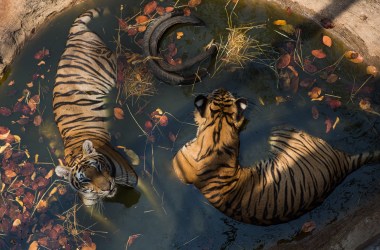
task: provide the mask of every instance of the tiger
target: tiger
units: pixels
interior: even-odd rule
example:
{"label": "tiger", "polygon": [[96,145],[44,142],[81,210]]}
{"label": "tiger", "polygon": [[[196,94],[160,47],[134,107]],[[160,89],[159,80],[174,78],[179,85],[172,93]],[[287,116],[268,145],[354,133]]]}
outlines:
{"label": "tiger", "polygon": [[54,118],[63,141],[64,147],[64,159],[66,164],[56,165],[55,172],[59,177],[63,177],[68,180],[73,188],[77,190],[84,205],[91,206],[96,204],[106,197],[110,198],[115,196],[117,189],[116,184],[136,187],[138,180],[136,173],[129,163],[110,143],[111,137],[108,131],[111,114],[106,101],[111,91],[116,85],[116,56],[104,43],[100,37],[89,29],[87,25],[93,18],[98,16],[104,11],[100,9],[92,9],[85,12],[75,19],[70,29],[66,46],[58,64],[53,93],[53,108]]}
{"label": "tiger", "polygon": [[194,103],[195,107],[194,118],[197,128],[196,137],[187,143],[177,152],[172,160],[172,165],[177,176],[183,183],[193,184],[213,206],[229,217],[241,222],[258,225],[272,225],[286,222],[295,219],[321,204],[323,201],[346,176],[363,165],[380,162],[380,151],[368,152],[352,155],[335,149],[324,140],[312,136],[303,131],[284,125],[272,128],[269,138],[270,152],[268,159],[262,160],[249,167],[242,167],[239,163],[239,134],[246,123],[246,119],[243,114],[248,106],[248,101],[244,98],[235,98],[231,93],[224,89],[216,89],[210,94],[196,96]]}

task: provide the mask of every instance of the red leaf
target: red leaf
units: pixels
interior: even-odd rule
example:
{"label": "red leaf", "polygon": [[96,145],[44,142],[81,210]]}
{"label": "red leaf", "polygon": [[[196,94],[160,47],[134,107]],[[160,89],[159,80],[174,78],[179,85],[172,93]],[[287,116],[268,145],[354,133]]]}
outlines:
{"label": "red leaf", "polygon": [[190,16],[191,15],[191,11],[190,8],[186,7],[183,9],[184,15],[185,16]]}
{"label": "red leaf", "polygon": [[159,5],[156,9],[156,12],[161,16],[165,14],[165,12],[166,12],[164,7],[160,6]]}
{"label": "red leaf", "polygon": [[319,117],[319,112],[316,106],[313,106],[312,109],[312,115],[313,119],[318,119]]}
{"label": "red leaf", "polygon": [[137,24],[139,24],[147,22],[149,19],[147,16],[141,15],[139,17],[138,15],[135,19]]}
{"label": "red leaf", "polygon": [[145,123],[144,128],[145,126],[145,131],[149,132],[150,131],[152,130],[153,126],[152,122],[149,120],[148,119]]}
{"label": "red leaf", "polygon": [[29,118],[22,117],[24,118],[21,118],[18,120],[16,122],[21,125],[25,125],[29,123]]}
{"label": "red leaf", "polygon": [[0,140],[5,140],[8,136],[10,133],[10,129],[6,127],[0,126]]}
{"label": "red leaf", "polygon": [[127,246],[131,246],[137,238],[141,236],[141,234],[133,234],[135,235],[131,235],[128,237]]}
{"label": "red leaf", "polygon": [[119,27],[123,30],[127,30],[128,29],[128,25],[126,21],[122,19],[118,18]]}
{"label": "red leaf", "polygon": [[199,5],[200,3],[201,5],[201,0],[191,0],[188,2],[188,6],[191,7],[195,7]]}
{"label": "red leaf", "polygon": [[325,121],[326,129],[326,133],[329,133],[331,129],[333,124],[332,121],[328,118],[327,117]]}
{"label": "red leaf", "polygon": [[341,104],[342,104],[340,100],[335,99],[328,97],[327,96],[326,101],[331,108],[334,109],[335,109],[341,106]]}
{"label": "red leaf", "polygon": [[40,60],[44,58],[44,57],[49,55],[49,51],[48,49],[44,49],[39,51],[34,55],[34,57],[36,60]]}
{"label": "red leaf", "polygon": [[175,142],[177,138],[176,135],[175,135],[171,132],[169,132],[168,136],[170,141],[173,142]]}
{"label": "red leaf", "polygon": [[316,73],[314,72],[318,71],[317,67],[314,65],[310,63],[311,64],[305,64],[304,67],[305,71],[309,72],[310,73]]}
{"label": "red leaf", "polygon": [[114,110],[114,115],[116,119],[120,120],[124,118],[124,111],[119,107],[115,107]]}
{"label": "red leaf", "polygon": [[167,126],[168,124],[168,117],[166,115],[162,115],[160,118],[159,122],[160,126]]}
{"label": "red leaf", "polygon": [[165,11],[167,12],[171,12],[174,11],[174,7],[168,6],[170,7],[165,7]]}
{"label": "red leaf", "polygon": [[144,11],[143,11],[145,15],[149,15],[156,10],[157,6],[157,2],[156,1],[152,1],[148,3],[147,3],[144,8]]}
{"label": "red leaf", "polygon": [[8,108],[4,107],[0,107],[0,115],[6,116],[10,116],[12,113],[12,111]]}
{"label": "red leaf", "polygon": [[290,54],[286,53],[288,54],[283,54],[278,60],[276,64],[276,67],[280,69],[283,68],[287,67],[289,65],[291,58]]}
{"label": "red leaf", "polygon": [[312,50],[311,52],[313,56],[319,59],[322,59],[326,57],[326,54],[322,51],[324,50],[321,49],[317,50]]}

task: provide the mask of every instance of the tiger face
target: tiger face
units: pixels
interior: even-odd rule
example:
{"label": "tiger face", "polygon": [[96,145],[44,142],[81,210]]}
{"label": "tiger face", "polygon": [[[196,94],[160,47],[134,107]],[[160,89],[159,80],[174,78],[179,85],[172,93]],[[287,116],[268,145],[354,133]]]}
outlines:
{"label": "tiger face", "polygon": [[242,98],[235,98],[230,92],[223,89],[217,89],[207,96],[200,95],[195,98],[194,104],[196,109],[194,113],[194,117],[195,121],[199,127],[198,129],[198,133],[202,131],[208,127],[217,125],[220,128],[224,127],[226,128],[228,127],[235,131],[239,132],[242,127],[244,123],[245,119],[243,115],[243,111],[247,108],[248,104],[246,99]]}
{"label": "tiger face", "polygon": [[74,160],[72,164],[68,166],[57,166],[55,171],[58,176],[63,177],[68,180],[73,188],[78,191],[83,202],[87,206],[93,206],[103,198],[107,197],[109,198],[114,196],[117,190],[114,175],[115,177],[115,172],[114,167],[110,161],[103,155],[97,152],[93,146],[92,142],[88,140],[83,142],[82,150],[82,154],[77,156],[76,160]]}

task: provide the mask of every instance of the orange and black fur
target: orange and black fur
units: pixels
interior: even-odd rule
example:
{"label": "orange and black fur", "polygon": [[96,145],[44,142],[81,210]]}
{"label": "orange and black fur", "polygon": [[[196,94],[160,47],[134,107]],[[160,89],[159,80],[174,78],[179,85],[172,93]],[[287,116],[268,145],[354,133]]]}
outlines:
{"label": "orange and black fur", "polygon": [[137,185],[137,176],[127,160],[116,151],[110,144],[110,135],[108,131],[109,121],[113,116],[107,105],[107,100],[112,89],[116,83],[116,58],[114,53],[110,51],[99,36],[87,28],[87,24],[95,17],[102,13],[100,9],[92,9],[79,16],[74,22],[70,30],[66,47],[59,63],[53,93],[53,109],[56,123],[64,143],[64,151],[66,166],[56,166],[56,174],[69,180],[71,184],[79,193],[85,205],[94,205],[105,197],[113,197],[116,192],[116,184],[124,185],[133,187]]}
{"label": "orange and black fur", "polygon": [[208,96],[198,96],[195,100],[195,121],[198,126],[196,137],[181,148],[177,153],[172,161],[174,169],[177,175],[183,182],[195,185],[209,201],[212,205],[228,216],[243,222],[261,225],[269,225],[285,222],[298,217],[321,203],[332,190],[350,173],[363,165],[380,162],[380,152],[365,153],[354,155],[350,155],[332,148],[327,142],[301,131],[291,128],[281,128],[273,129],[269,139],[271,158],[257,163],[250,167],[241,167],[238,160],[239,154],[239,134],[245,119],[242,113],[247,108],[247,101],[242,98],[236,98],[230,93],[222,89],[218,89]]}

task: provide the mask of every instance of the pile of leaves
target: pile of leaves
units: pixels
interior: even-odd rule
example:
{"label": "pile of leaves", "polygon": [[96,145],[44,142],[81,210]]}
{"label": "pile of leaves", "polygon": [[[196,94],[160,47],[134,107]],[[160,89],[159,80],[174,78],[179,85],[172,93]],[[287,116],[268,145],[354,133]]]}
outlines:
{"label": "pile of leaves", "polygon": [[[62,204],[74,204],[74,192],[68,191],[66,181],[55,179],[54,172],[55,165],[52,158],[50,162],[41,162],[38,154],[32,155],[23,143],[20,135],[13,134],[11,130],[22,132],[34,129],[43,123],[43,115],[40,105],[42,90],[40,83],[45,80],[45,76],[50,70],[45,68],[50,54],[49,50],[43,49],[36,53],[34,57],[37,61],[36,66],[37,73],[33,74],[30,82],[25,83],[25,89],[19,94],[15,86],[22,84],[11,80],[6,88],[9,97],[15,96],[15,102],[12,107],[0,106],[1,121],[14,125],[11,127],[0,123],[0,158],[1,162],[0,197],[0,249],[38,249],[42,247],[48,249],[75,249],[79,247],[83,249],[92,249],[96,248],[90,237],[91,233],[89,229],[86,230],[77,225],[69,208]],[[49,154],[54,155],[54,148],[50,148]]]}

